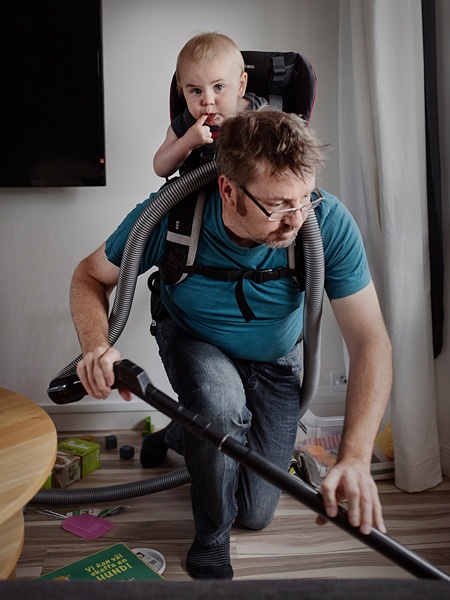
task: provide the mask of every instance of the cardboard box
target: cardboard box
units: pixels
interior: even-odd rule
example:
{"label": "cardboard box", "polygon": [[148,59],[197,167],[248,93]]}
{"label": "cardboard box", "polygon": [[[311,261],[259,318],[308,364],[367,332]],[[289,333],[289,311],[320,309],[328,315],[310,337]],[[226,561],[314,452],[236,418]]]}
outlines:
{"label": "cardboard box", "polygon": [[52,471],[51,488],[57,488],[64,489],[68,487],[72,484],[81,479],[81,461],[80,457],[69,453],[58,450],[56,460]]}
{"label": "cardboard box", "polygon": [[58,443],[58,449],[70,454],[72,454],[80,457],[81,461],[81,477],[84,477],[100,467],[100,445],[96,443],[87,441],[80,438],[69,438]]}

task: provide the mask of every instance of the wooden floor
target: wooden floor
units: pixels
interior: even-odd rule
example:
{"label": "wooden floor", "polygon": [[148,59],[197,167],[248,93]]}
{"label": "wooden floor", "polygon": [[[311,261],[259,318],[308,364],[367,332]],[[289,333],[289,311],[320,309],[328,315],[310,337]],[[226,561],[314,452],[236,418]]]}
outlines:
{"label": "wooden floor", "polygon": [[[82,558],[118,542],[123,542],[131,548],[153,548],[164,556],[167,564],[163,577],[172,581],[189,579],[184,567],[185,556],[193,538],[193,526],[190,507],[189,484],[125,500],[89,503],[82,506],[109,507],[124,505],[129,507],[126,511],[106,518],[113,523],[112,529],[97,540],[87,540],[63,530],[62,520],[33,512],[39,505],[30,505],[25,513],[25,544],[17,569],[17,579],[31,579]],[[316,526],[314,513],[289,496],[283,495],[273,522],[265,531],[255,532],[239,529],[232,529],[231,554],[236,580],[300,578],[410,578],[414,576],[334,525]],[[431,491],[410,495],[396,489],[392,481],[378,482],[389,536],[450,575],[450,480],[446,480]],[[148,479],[184,468],[183,459],[170,451],[162,469],[143,470],[139,463],[139,451],[143,433],[134,431],[115,432],[119,447],[128,444],[135,448],[135,457],[127,461],[119,458],[119,450],[105,450],[105,432],[93,436],[101,446],[101,468],[71,487],[100,487]],[[63,514],[76,507],[66,505],[48,504],[44,507]],[[60,435],[61,440],[75,434]]]}

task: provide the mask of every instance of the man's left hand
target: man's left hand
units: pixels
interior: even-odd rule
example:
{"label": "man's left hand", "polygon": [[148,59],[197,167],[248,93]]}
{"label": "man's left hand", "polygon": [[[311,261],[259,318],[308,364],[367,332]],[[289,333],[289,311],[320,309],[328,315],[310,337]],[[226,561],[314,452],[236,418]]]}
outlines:
{"label": "man's left hand", "polygon": [[[368,469],[360,464],[353,464],[340,461],[329,472],[322,483],[321,491],[327,516],[333,519],[338,513],[338,505],[343,502],[347,503],[348,518],[351,525],[359,528],[361,533],[366,535],[370,534],[373,525],[383,533],[387,531],[383,520],[382,509],[377,487]],[[321,526],[328,521],[319,516],[315,522]]]}

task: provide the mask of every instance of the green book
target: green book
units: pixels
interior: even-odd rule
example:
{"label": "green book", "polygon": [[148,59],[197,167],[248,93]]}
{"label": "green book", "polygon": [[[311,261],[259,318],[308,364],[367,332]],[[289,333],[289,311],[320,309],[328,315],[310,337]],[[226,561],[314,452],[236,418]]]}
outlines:
{"label": "green book", "polygon": [[112,579],[129,581],[135,579],[159,579],[163,580],[165,579],[149,565],[142,560],[123,543],[119,543],[79,560],[35,579],[60,580],[68,580],[72,579],[83,580],[107,581]]}

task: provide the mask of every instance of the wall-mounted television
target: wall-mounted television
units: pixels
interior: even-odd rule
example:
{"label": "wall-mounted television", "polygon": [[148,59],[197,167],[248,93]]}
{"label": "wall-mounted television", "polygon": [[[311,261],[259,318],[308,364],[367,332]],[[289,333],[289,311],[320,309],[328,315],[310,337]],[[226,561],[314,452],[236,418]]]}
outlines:
{"label": "wall-mounted television", "polygon": [[106,184],[105,165],[105,148],[101,0],[5,0],[0,4],[0,187],[91,186],[102,186]]}

